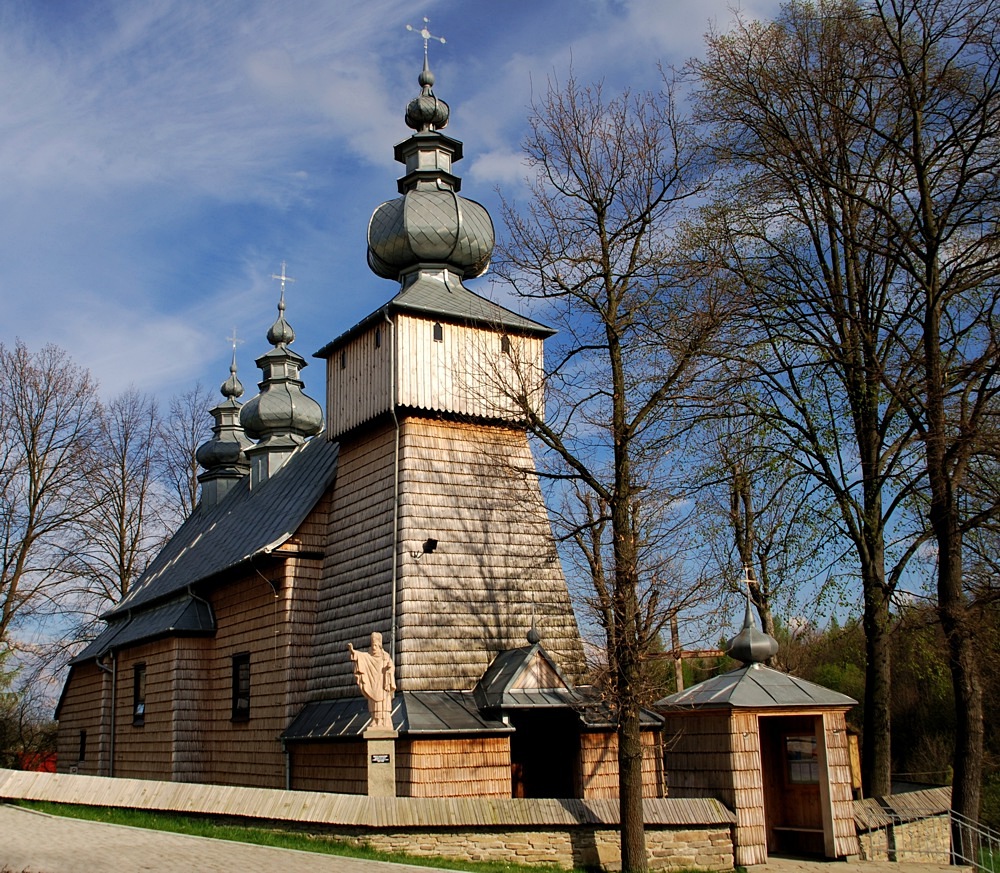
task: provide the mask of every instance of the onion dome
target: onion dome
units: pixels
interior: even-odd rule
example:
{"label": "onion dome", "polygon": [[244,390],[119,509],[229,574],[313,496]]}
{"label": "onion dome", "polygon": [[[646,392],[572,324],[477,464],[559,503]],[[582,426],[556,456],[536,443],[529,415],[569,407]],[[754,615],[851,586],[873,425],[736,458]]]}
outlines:
{"label": "onion dome", "polygon": [[299,377],[300,370],[307,365],[305,359],[287,347],[294,339],[294,331],[285,319],[284,279],[282,275],[282,292],[278,307],[279,317],[267,332],[267,338],[274,348],[255,360],[263,373],[263,379],[259,384],[260,393],[244,405],[240,413],[240,421],[248,436],[260,441],[246,452],[253,466],[251,485],[266,480],[283,462],[291,452],[307,438],[320,432],[323,424],[322,411],[318,403],[304,393],[304,383]]}
{"label": "onion dome", "polygon": [[752,614],[749,594],[747,594],[746,609],[743,629],[729,643],[727,653],[735,659],[741,661],[745,664],[758,664],[765,661],[776,653],[778,649],[778,643],[774,638],[756,628]]}
{"label": "onion dome", "polygon": [[398,180],[398,189],[402,197],[383,203],[373,212],[368,231],[368,263],[373,272],[384,278],[401,281],[404,274],[423,266],[443,267],[463,278],[475,278],[486,272],[494,248],[495,236],[492,221],[487,210],[481,204],[458,196],[462,181],[452,173],[452,165],[462,158],[462,143],[439,132],[449,119],[449,107],[433,94],[434,77],[428,68],[425,55],[424,67],[418,79],[422,93],[406,107],[406,124],[417,132],[395,147],[395,159],[407,167],[407,174]]}
{"label": "onion dome", "polygon": [[208,505],[217,503],[233,484],[249,472],[250,465],[245,452],[252,444],[240,423],[240,413],[242,405],[237,398],[243,395],[243,387],[238,378],[234,348],[229,378],[219,387],[224,400],[209,412],[215,420],[212,437],[197,449],[196,460],[205,471],[197,477],[202,486],[202,502]]}

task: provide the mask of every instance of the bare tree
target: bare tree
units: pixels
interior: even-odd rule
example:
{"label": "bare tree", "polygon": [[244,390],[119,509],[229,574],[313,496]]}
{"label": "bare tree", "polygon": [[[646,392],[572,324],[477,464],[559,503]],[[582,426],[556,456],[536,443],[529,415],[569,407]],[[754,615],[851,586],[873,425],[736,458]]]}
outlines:
{"label": "bare tree", "polygon": [[665,466],[674,437],[676,403],[697,376],[700,358],[721,320],[713,301],[691,296],[671,282],[671,219],[682,202],[701,191],[700,167],[688,124],[680,117],[669,84],[663,93],[624,94],[607,100],[600,86],[581,87],[571,78],[561,88],[553,83],[533,108],[524,152],[535,171],[530,202],[522,213],[509,201],[503,205],[510,240],[499,248],[498,272],[525,298],[535,300],[544,317],[562,329],[557,341],[551,341],[545,382],[547,413],[542,419],[528,393],[517,398],[528,426],[554,462],[548,474],[572,485],[583,498],[575,532],[592,560],[595,594],[606,637],[612,702],[617,718],[623,870],[647,869],[643,828],[640,717],[643,658],[659,630],[651,616],[662,607],[659,587],[643,561],[655,553],[671,520]]}
{"label": "bare tree", "polygon": [[171,498],[171,505],[178,521],[182,521],[191,514],[198,502],[199,488],[197,477],[200,471],[196,458],[197,448],[211,436],[211,418],[207,412],[214,404],[209,391],[199,383],[189,391],[171,398],[168,414],[160,426],[160,453],[158,458],[159,474],[166,485]]}
{"label": "bare tree", "polygon": [[87,483],[95,468],[93,448],[97,435],[98,407],[95,389],[88,373],[74,364],[63,350],[50,345],[33,354],[19,340],[12,349],[0,345],[0,544],[0,644],[11,642],[10,634],[19,622],[50,611],[65,577],[68,544],[88,509]]}
{"label": "bare tree", "polygon": [[70,563],[74,578],[67,586],[66,594],[76,606],[81,622],[77,638],[86,638],[101,613],[124,597],[170,531],[163,518],[167,498],[155,477],[161,423],[154,401],[132,387],[109,402],[100,412],[98,433],[94,448],[97,463],[87,480],[85,526],[74,545]]}

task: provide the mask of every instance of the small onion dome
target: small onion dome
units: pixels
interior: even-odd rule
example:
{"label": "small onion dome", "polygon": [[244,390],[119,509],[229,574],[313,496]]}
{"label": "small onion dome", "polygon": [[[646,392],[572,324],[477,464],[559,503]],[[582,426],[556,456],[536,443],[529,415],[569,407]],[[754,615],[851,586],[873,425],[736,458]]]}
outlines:
{"label": "small onion dome", "polygon": [[428,67],[425,59],[425,65],[418,78],[422,90],[420,95],[412,100],[407,106],[405,116],[405,122],[407,126],[416,131],[441,129],[447,126],[450,114],[449,105],[436,97],[432,90],[435,79]]}
{"label": "small onion dome", "polygon": [[283,347],[288,345],[293,342],[295,338],[295,334],[290,324],[286,321],[284,316],[285,308],[285,302],[283,294],[278,304],[279,317],[269,329],[266,336],[268,341],[275,347]]}
{"label": "small onion dome", "polygon": [[234,351],[233,360],[230,367],[230,377],[220,386],[220,391],[225,399],[210,411],[215,421],[213,428],[213,436],[199,447],[196,452],[196,460],[201,467],[213,475],[222,475],[228,473],[240,476],[246,472],[248,463],[245,452],[252,444],[239,424],[241,405],[236,399],[243,394],[243,387],[238,378]]}
{"label": "small onion dome", "polygon": [[465,279],[480,277],[488,268],[495,241],[494,228],[488,211],[479,203],[463,198],[450,189],[410,190],[405,196],[384,203],[376,209],[370,221],[368,235],[368,262],[371,269],[382,278],[399,280],[401,273],[421,264],[442,264],[453,268]]}
{"label": "small onion dome", "polygon": [[533,620],[533,623],[527,634],[527,640],[529,644],[534,645],[539,644],[541,637]]}
{"label": "small onion dome", "polygon": [[752,616],[750,599],[748,595],[743,629],[730,641],[727,652],[733,658],[747,664],[752,664],[764,662],[778,651],[778,643],[773,637],[757,629]]}

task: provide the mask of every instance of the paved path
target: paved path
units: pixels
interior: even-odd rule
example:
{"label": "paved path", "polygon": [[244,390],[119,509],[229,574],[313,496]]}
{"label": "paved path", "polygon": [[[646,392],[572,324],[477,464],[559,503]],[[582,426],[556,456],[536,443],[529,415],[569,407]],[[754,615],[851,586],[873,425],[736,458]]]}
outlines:
{"label": "paved path", "polygon": [[138,873],[143,870],[161,873],[313,873],[428,873],[429,868],[316,854],[60,817],[0,803],[0,873]]}
{"label": "paved path", "polygon": [[[146,870],[161,873],[345,873],[429,873],[432,868],[355,859],[253,845],[61,817],[0,803],[0,873],[139,873]],[[934,864],[871,862],[843,863],[772,858],[767,865],[748,868],[750,873],[953,873],[960,868]]]}

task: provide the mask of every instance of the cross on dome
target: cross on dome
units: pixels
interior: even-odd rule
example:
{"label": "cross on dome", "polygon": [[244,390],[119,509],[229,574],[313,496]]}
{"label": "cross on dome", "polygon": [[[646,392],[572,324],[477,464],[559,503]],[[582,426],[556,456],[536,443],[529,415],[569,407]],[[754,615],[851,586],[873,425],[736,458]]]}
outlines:
{"label": "cross on dome", "polygon": [[425,59],[427,58],[428,44],[429,40],[433,39],[438,41],[442,44],[446,44],[446,38],[437,36],[431,34],[427,26],[430,20],[425,16],[423,19],[424,25],[419,31],[411,25],[406,25],[407,30],[416,33],[423,38]]}

